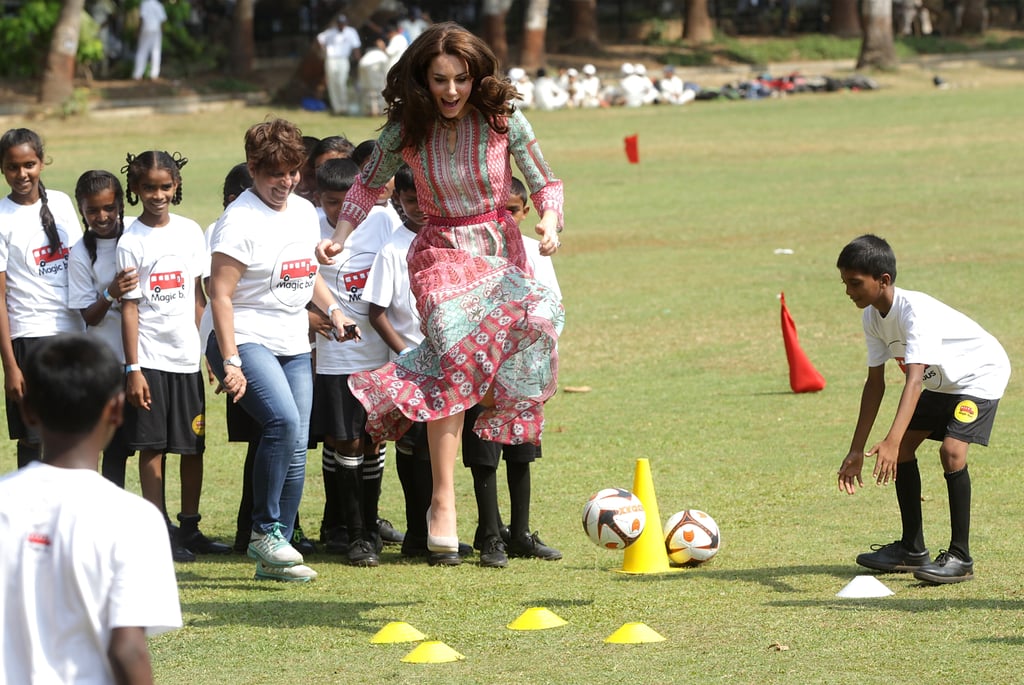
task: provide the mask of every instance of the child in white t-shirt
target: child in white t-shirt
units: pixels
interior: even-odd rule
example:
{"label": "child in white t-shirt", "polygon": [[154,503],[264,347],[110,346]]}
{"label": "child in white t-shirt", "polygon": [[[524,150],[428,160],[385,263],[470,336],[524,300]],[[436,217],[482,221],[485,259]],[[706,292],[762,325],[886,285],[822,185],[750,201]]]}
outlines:
{"label": "child in white t-shirt", "polygon": [[[348,538],[347,560],[353,566],[378,566],[381,542],[377,522],[383,463],[379,445],[370,440],[365,430],[366,411],[352,395],[347,383],[349,374],[379,368],[389,360],[388,348],[377,333],[369,326],[368,304],[362,300],[362,292],[375,257],[395,230],[388,214],[382,212],[371,217],[349,236],[333,265],[320,266],[320,273],[345,314],[363,330],[362,340],[341,342],[318,333],[316,345],[316,367],[311,435],[323,438],[325,458],[332,452],[337,464],[336,475]],[[321,218],[321,235],[325,238],[332,234],[346,194],[359,171],[358,166],[349,159],[330,159],[317,170],[318,197],[324,213]]]}
{"label": "child in white t-shirt", "polygon": [[[116,250],[118,242],[124,231],[124,194],[120,181],[112,173],[102,170],[90,170],[81,175],[76,185],[75,198],[86,229],[82,239],[71,250],[69,260],[68,305],[70,309],[79,311],[87,326],[86,332],[97,337],[107,344],[123,365],[124,357],[121,329],[121,296],[137,287],[138,277],[134,266],[118,271],[116,267]],[[103,476],[124,488],[126,464],[129,453],[122,424],[104,451],[101,465]]]}
{"label": "child in white t-shirt", "polygon": [[54,682],[70,683],[153,682],[147,638],[182,626],[176,581],[163,521],[152,504],[114,485],[97,473],[99,454],[121,422],[124,401],[122,368],[112,351],[95,337],[78,333],[51,336],[34,347],[23,361],[25,388],[22,406],[25,420],[37,430],[44,446],[43,459],[0,479],[0,576],[7,581],[0,585],[0,681],[7,683]]}
{"label": "child in white t-shirt", "polygon": [[207,538],[198,530],[205,441],[205,391],[200,368],[200,347],[198,325],[205,301],[200,282],[207,253],[202,229],[192,220],[170,213],[170,206],[181,203],[181,167],[188,161],[161,151],[148,151],[136,156],[129,155],[126,169],[129,204],[142,203],[143,213],[126,231],[117,247],[117,269],[136,268],[138,285],[122,297],[122,332],[126,365],[128,405],[126,411],[128,447],[139,451],[140,479],[143,495],[166,513],[164,497],[164,459],[167,452],[180,454],[181,496],[180,531],[167,522],[172,536],[172,550],[176,561],[194,561],[195,552],[221,554],[230,553],[230,547]]}
{"label": "child in white t-shirt", "polygon": [[81,318],[67,307],[68,252],[82,235],[70,197],[58,191],[47,191],[40,178],[46,157],[42,141],[34,131],[21,128],[8,130],[0,139],[0,161],[11,192],[0,201],[0,355],[3,365],[7,406],[7,423],[11,439],[17,440],[17,463],[19,468],[39,458],[39,437],[22,421],[17,406],[25,392],[20,365],[26,354],[41,340],[60,333],[85,330]]}

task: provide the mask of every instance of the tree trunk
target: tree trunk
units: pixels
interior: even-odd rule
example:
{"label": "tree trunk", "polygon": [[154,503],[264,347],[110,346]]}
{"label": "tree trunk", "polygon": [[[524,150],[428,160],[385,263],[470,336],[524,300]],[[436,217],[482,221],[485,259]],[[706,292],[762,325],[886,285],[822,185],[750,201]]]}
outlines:
{"label": "tree trunk", "polygon": [[521,65],[530,73],[543,66],[546,59],[545,47],[549,0],[528,0],[525,17]]}
{"label": "tree trunk", "polygon": [[482,7],[482,37],[491,48],[501,65],[507,69],[508,65],[508,45],[506,31],[507,14],[512,4],[512,0],[484,0]]}
{"label": "tree trunk", "polygon": [[73,83],[79,38],[81,17],[84,7],[84,0],[64,0],[60,14],[52,36],[47,55],[41,86],[39,102],[45,105],[59,105],[67,101],[73,94]]}
{"label": "tree trunk", "polygon": [[249,74],[253,69],[255,57],[254,32],[254,0],[237,0],[235,6],[233,17],[233,26],[231,57],[231,65],[233,73],[240,75]]}
{"label": "tree trunk", "polygon": [[683,39],[691,43],[707,43],[713,41],[713,26],[708,11],[707,0],[687,0]]}
{"label": "tree trunk", "polygon": [[987,28],[988,10],[986,4],[986,0],[965,0],[963,3],[963,12],[959,30],[962,33],[975,34],[983,34]]}
{"label": "tree trunk", "polygon": [[[324,79],[324,56],[315,36],[290,80],[276,93],[274,100],[280,103],[297,103],[304,97],[317,93]],[[378,10],[381,0],[361,0],[348,8],[345,12],[349,25],[359,28]],[[336,14],[332,14],[327,27],[333,26]]]}
{"label": "tree trunk", "polygon": [[858,13],[857,0],[832,0],[830,14],[830,33],[843,38],[853,38],[862,36],[862,29]]}
{"label": "tree trunk", "polygon": [[863,0],[862,9],[862,21],[864,32],[860,55],[857,62],[856,68],[873,67],[883,69],[893,69],[897,63],[894,46],[892,18],[892,0]]}
{"label": "tree trunk", "polygon": [[568,0],[570,19],[570,32],[569,43],[574,50],[582,49],[588,51],[595,51],[600,48],[600,40],[598,28],[596,0]]}

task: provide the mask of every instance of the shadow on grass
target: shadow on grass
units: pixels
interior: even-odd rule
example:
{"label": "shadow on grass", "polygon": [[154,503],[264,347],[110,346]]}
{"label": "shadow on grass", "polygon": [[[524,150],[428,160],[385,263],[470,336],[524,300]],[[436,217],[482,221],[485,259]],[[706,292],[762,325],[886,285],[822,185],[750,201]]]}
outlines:
{"label": "shadow on grass", "polygon": [[191,627],[208,628],[222,626],[247,626],[276,629],[320,627],[343,628],[372,635],[378,631],[383,624],[379,616],[372,619],[362,618],[370,612],[379,613],[382,608],[408,606],[414,602],[384,604],[368,601],[333,601],[328,598],[297,600],[291,592],[285,592],[278,601],[270,597],[268,601],[230,602],[204,601],[182,603],[182,611],[187,617],[186,622]]}
{"label": "shadow on grass", "polygon": [[669,573],[637,574],[614,574],[618,579],[630,582],[656,582],[660,583],[683,582],[693,580],[694,576],[721,581],[751,583],[763,586],[776,592],[789,593],[807,593],[806,588],[797,588],[785,579],[792,577],[812,575],[822,575],[834,577],[846,581],[851,577],[851,567],[847,565],[802,565],[752,569],[717,569],[711,566],[705,566],[674,568]]}
{"label": "shadow on grass", "polygon": [[[767,606],[786,608],[829,608],[847,610],[859,610],[864,609],[919,613],[955,610],[1002,611],[1020,612],[1024,607],[1024,600],[1012,600],[969,598],[951,598],[946,595],[937,595],[931,599],[887,597],[882,598],[850,599],[837,598],[826,600],[783,600],[766,602]],[[1011,638],[1019,644],[1024,644],[1024,638]],[[922,583],[920,587],[930,587]],[[941,592],[941,588],[935,588],[937,592]]]}

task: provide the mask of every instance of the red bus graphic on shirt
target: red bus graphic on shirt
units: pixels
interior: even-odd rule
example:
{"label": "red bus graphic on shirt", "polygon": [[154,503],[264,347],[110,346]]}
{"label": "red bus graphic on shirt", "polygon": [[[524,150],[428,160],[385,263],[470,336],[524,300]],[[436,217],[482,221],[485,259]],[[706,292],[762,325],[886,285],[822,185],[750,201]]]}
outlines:
{"label": "red bus graphic on shirt", "polygon": [[311,278],[315,276],[317,272],[317,266],[309,258],[295,261],[287,261],[282,263],[280,274],[280,278],[285,281],[301,278]]}
{"label": "red bus graphic on shirt", "polygon": [[344,286],[346,291],[353,295],[358,293],[365,288],[370,270],[368,268],[360,271],[349,273],[343,275]]}
{"label": "red bus graphic on shirt", "polygon": [[168,272],[156,272],[151,274],[149,282],[149,287],[153,292],[158,293],[167,288],[179,288],[185,286],[185,281],[181,271],[172,271]]}
{"label": "red bus graphic on shirt", "polygon": [[49,245],[33,249],[32,254],[34,260],[37,266],[42,266],[57,259],[68,259],[69,251],[61,242],[56,252],[52,251]]}

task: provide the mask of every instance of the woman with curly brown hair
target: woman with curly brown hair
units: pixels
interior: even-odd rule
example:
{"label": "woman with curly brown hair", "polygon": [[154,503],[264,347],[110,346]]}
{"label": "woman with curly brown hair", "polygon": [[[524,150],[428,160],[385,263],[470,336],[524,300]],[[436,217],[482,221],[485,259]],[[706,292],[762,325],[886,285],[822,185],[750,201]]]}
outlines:
{"label": "woman with curly brown hair", "polygon": [[510,156],[523,174],[541,218],[536,227],[543,255],[555,253],[562,222],[562,185],[547,166],[528,121],[512,104],[517,94],[512,84],[498,77],[498,62],[486,43],[455,23],[434,24],[416,39],[389,73],[384,94],[388,112],[375,152],[347,196],[333,239],[320,242],[316,255],[325,263],[338,254],[347,235],[364,219],[380,188],[405,161],[415,175],[418,201],[428,220],[411,246],[408,258],[412,288],[427,336],[423,344],[378,370],[351,375],[349,385],[368,411],[368,430],[376,440],[396,440],[415,422],[427,423],[433,484],[427,540],[434,564],[458,564],[453,477],[465,410],[480,403],[484,408],[473,429],[483,438],[509,444],[538,443],[543,425],[543,403],[556,390],[556,343],[565,315],[555,293],[533,280],[516,223],[506,208],[512,177]]}

